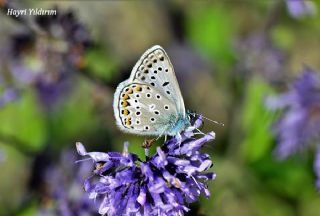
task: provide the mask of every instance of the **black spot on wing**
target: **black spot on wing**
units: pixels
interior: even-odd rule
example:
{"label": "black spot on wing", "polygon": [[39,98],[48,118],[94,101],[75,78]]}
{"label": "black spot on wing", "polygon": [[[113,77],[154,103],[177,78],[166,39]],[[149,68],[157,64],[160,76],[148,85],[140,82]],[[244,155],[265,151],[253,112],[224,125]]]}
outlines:
{"label": "black spot on wing", "polygon": [[170,82],[165,82],[161,85],[163,86],[167,86],[169,83]]}

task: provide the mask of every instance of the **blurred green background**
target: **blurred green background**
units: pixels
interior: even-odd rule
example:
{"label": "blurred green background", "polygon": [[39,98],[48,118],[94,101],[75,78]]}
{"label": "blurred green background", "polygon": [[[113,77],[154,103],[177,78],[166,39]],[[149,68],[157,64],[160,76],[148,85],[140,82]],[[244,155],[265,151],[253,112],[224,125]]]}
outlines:
{"label": "blurred green background", "polygon": [[[186,1],[180,0],[162,1],[0,1],[0,6],[9,3],[19,8],[56,8],[62,13],[71,10],[79,23],[86,27],[93,45],[81,52],[81,62],[74,67],[69,87],[59,95],[62,99],[49,107],[44,106],[34,84],[10,78],[10,82],[2,78],[2,89],[9,83],[19,89],[19,98],[0,107],[0,215],[37,215],[45,205],[55,209],[54,198],[46,196],[42,186],[43,170],[46,165],[59,166],[61,154],[67,149],[75,152],[75,142],[80,141],[91,151],[122,151],[124,141],[130,141],[130,151],[143,156],[143,150],[140,146],[145,138],[124,134],[116,128],[112,107],[113,93],[118,83],[128,78],[132,68],[145,50],[156,44],[161,45],[167,52],[173,64],[187,108],[214,120],[224,123],[223,127],[206,121],[202,131],[216,131],[216,140],[205,148],[212,156],[214,164],[212,170],[217,173],[217,179],[209,184],[212,195],[210,199],[203,199],[193,206],[191,215],[240,216],[271,216],[294,215],[313,216],[320,215],[320,197],[314,186],[315,177],[312,168],[312,153],[294,156],[285,161],[277,161],[273,153],[276,141],[271,131],[272,124],[277,120],[279,114],[266,110],[264,103],[265,96],[285,91],[305,64],[319,70],[320,30],[320,14],[316,13],[311,16],[291,17],[285,0],[260,0]],[[9,16],[4,11],[0,16],[0,64],[2,77],[11,69],[7,64],[14,58],[7,54],[14,34],[27,31],[25,26],[35,17],[26,16],[27,23]],[[51,56],[40,57],[28,50],[22,65],[26,67],[43,67],[42,73],[48,73],[53,65],[43,60]],[[54,41],[48,40],[54,49],[60,48]],[[320,1],[312,1],[315,8],[319,8]],[[36,35],[36,40],[47,36]],[[60,42],[69,43],[60,38]]]}

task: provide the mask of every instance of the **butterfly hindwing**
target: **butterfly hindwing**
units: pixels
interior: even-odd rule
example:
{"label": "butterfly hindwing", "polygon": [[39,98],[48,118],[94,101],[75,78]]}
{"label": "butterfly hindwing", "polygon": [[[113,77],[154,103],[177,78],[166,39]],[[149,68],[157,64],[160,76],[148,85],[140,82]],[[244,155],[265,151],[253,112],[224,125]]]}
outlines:
{"label": "butterfly hindwing", "polygon": [[168,123],[172,117],[177,116],[177,110],[175,104],[170,101],[167,97],[163,96],[161,92],[149,85],[140,83],[128,83],[128,81],[123,81],[116,90],[114,105],[116,119],[120,129],[126,132],[142,135],[162,135],[169,126]]}
{"label": "butterfly hindwing", "polygon": [[171,102],[175,104],[176,108],[179,112],[184,114],[185,110],[183,98],[175,75],[173,67],[168,56],[162,47],[156,45],[146,51],[142,56],[133,69],[129,81],[134,82],[145,83],[149,85],[154,89],[156,89],[164,96],[168,98]]}
{"label": "butterfly hindwing", "polygon": [[157,45],[146,51],[135,65],[132,71],[129,79],[119,84],[115,93],[113,106],[117,123],[120,129],[126,132],[141,135],[157,135],[155,136],[169,135],[173,136],[179,133],[190,124],[188,117],[186,116],[183,98],[170,60],[163,48]]}

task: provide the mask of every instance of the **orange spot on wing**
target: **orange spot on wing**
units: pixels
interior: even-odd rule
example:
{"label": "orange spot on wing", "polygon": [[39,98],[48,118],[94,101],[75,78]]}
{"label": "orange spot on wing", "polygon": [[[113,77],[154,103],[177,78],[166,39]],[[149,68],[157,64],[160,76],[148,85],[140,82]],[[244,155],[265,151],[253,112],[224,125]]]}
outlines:
{"label": "orange spot on wing", "polygon": [[129,110],[125,109],[124,108],[123,114],[126,116],[130,113]]}
{"label": "orange spot on wing", "polygon": [[142,87],[138,85],[135,89],[137,91],[142,91]]}
{"label": "orange spot on wing", "polygon": [[122,98],[125,100],[129,98],[129,97],[127,94],[123,94]]}
{"label": "orange spot on wing", "polygon": [[131,88],[127,90],[129,91],[125,92],[128,94],[132,94],[133,93],[133,89]]}
{"label": "orange spot on wing", "polygon": [[123,107],[127,107],[128,105],[128,103],[125,99],[122,104]]}
{"label": "orange spot on wing", "polygon": [[133,123],[131,121],[131,117],[127,117],[129,118],[126,118],[125,123],[128,127],[129,126]]}

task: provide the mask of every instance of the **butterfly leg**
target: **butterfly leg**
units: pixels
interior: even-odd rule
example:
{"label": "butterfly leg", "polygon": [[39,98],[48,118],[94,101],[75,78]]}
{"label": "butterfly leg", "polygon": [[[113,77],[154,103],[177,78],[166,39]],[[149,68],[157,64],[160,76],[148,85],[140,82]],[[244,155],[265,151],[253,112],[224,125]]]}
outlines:
{"label": "butterfly leg", "polygon": [[146,161],[149,157],[149,149],[147,148],[143,149],[145,150],[145,153]]}
{"label": "butterfly leg", "polygon": [[176,136],[177,142],[181,143],[182,141],[182,137],[180,133],[179,132]]}
{"label": "butterfly leg", "polygon": [[200,129],[196,128],[195,129],[199,132],[196,134],[207,135],[203,133]]}
{"label": "butterfly leg", "polygon": [[156,140],[157,139],[145,139],[142,145],[143,148],[148,149],[151,147]]}

